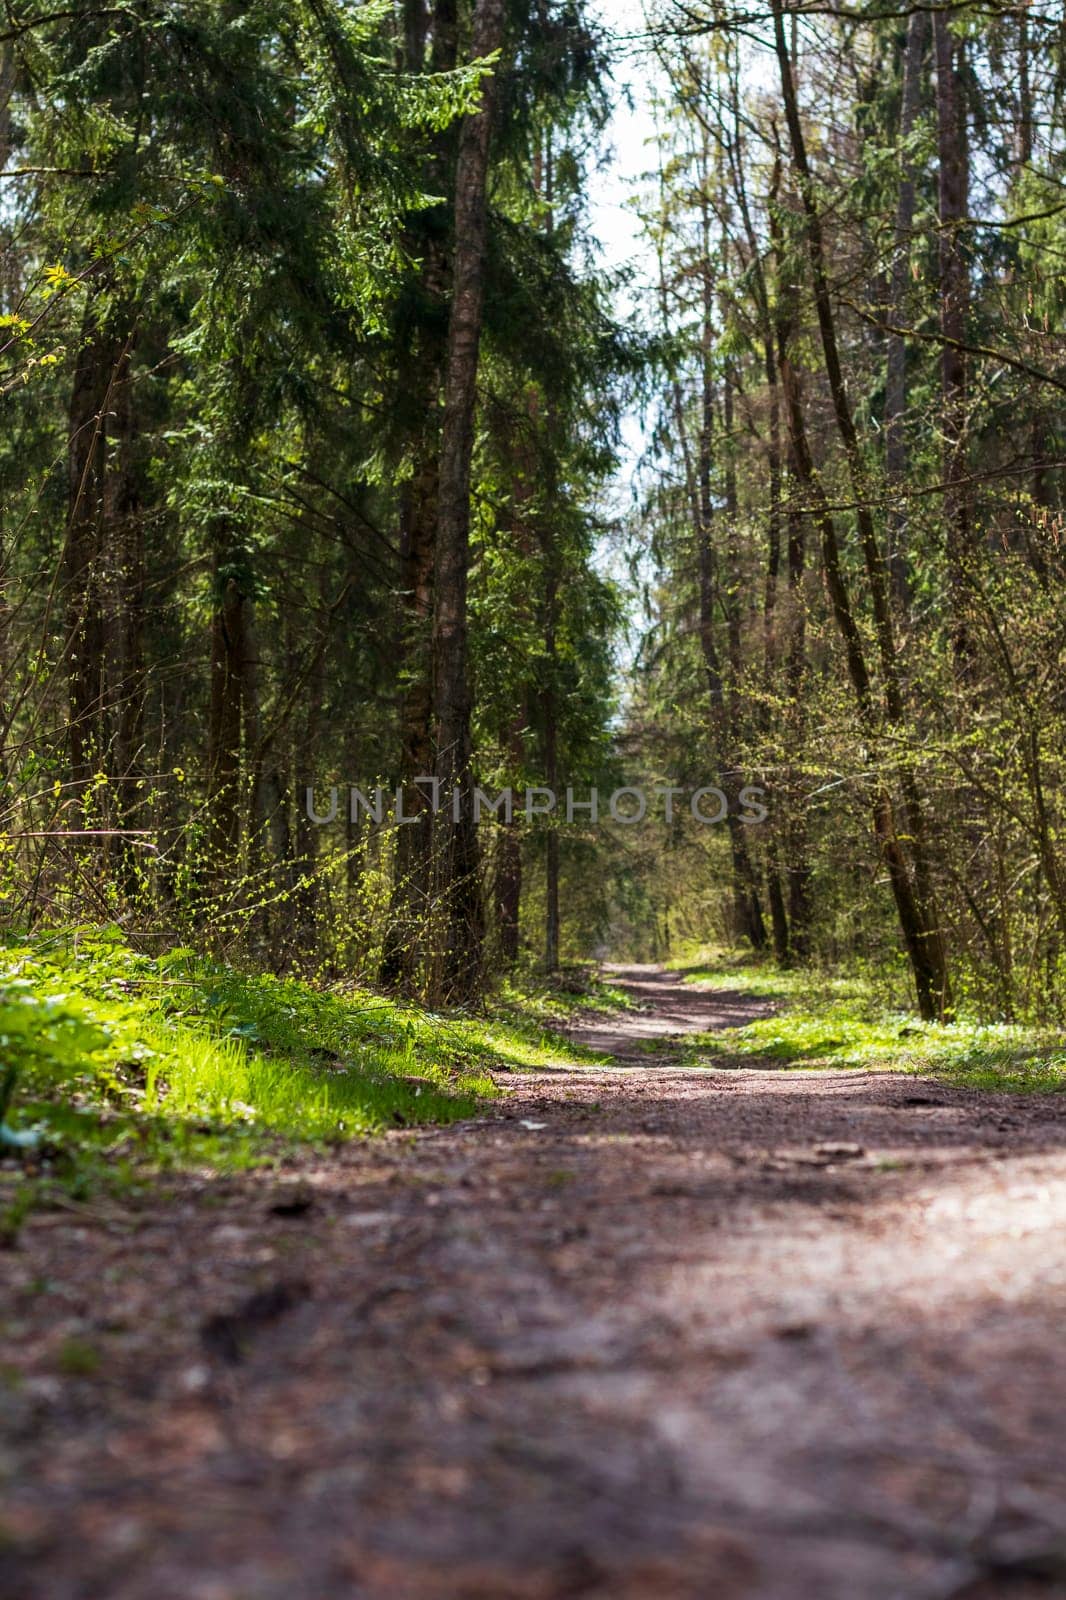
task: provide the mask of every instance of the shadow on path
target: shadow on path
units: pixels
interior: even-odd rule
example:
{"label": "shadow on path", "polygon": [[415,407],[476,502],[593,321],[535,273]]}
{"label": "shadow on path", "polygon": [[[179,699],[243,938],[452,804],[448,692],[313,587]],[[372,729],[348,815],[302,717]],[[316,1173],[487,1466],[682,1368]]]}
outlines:
{"label": "shadow on path", "polygon": [[[31,1217],[6,1267],[0,1389],[0,1593],[22,1600],[801,1600],[1043,1600],[1066,1593],[1062,1514],[1066,1481],[1066,1096],[986,1094],[886,1072],[682,1069],[663,1058],[505,1076],[501,1099],[475,1120],[309,1152],[276,1173],[176,1174],[170,1192],[130,1201],[126,1219]],[[653,968],[615,974],[655,1009],[620,1021],[615,1039],[652,1039],[720,1025],[763,1002],[684,987]]]}
{"label": "shadow on path", "polygon": [[608,1016],[591,1015],[580,1019],[566,1030],[569,1038],[587,1048],[614,1057],[616,1066],[654,1065],[655,1056],[649,1045],[660,1041],[665,1053],[672,1038],[738,1027],[775,1012],[777,1003],[742,991],[716,989],[683,981],[682,975],[654,965],[607,964],[601,969],[615,986],[625,991],[640,1009]]}

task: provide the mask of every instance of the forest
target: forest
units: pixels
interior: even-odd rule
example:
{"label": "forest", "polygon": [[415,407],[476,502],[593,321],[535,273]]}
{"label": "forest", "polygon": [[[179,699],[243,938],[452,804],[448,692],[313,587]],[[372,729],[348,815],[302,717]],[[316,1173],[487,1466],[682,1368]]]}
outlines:
{"label": "forest", "polygon": [[410,1596],[412,1600],[686,1600],[711,1593],[769,1600],[983,1600],[1065,1590],[1056,1429],[1066,1172],[1066,11],[1022,0],[115,0],[6,0],[0,32],[0,1264],[0,1474],[0,1559],[20,1600]]}

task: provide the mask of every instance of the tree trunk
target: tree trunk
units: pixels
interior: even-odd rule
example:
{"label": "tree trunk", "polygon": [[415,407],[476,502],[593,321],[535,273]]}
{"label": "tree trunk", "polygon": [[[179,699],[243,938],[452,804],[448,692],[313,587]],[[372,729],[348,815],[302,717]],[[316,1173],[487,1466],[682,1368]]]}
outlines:
{"label": "tree trunk", "polygon": [[516,820],[501,827],[499,836],[495,888],[495,908],[500,960],[509,968],[517,962],[520,948],[520,918],[522,883],[522,864],[521,841]]}
{"label": "tree trunk", "polygon": [[[888,322],[895,327],[903,327],[916,191],[915,169],[908,145],[920,110],[921,73],[928,32],[928,15],[922,10],[910,15],[904,51],[902,95],[899,130],[900,180],[894,231],[894,249],[890,278]],[[906,420],[906,343],[902,334],[890,333],[887,337],[886,390],[884,415],[885,461],[889,500],[889,563],[896,592],[902,604],[906,604],[909,596],[907,516],[899,500],[907,469]]]}
{"label": "tree trunk", "polygon": [[962,235],[967,206],[968,174],[963,97],[956,60],[956,47],[945,12],[936,11],[933,25],[937,73],[937,115],[939,230],[939,320],[942,337],[941,366],[945,538],[953,615],[953,639],[957,663],[965,669],[972,653],[966,616],[967,569],[972,537],[969,491],[962,480],[965,474],[966,360],[962,345],[966,337],[969,285]]}
{"label": "tree trunk", "polygon": [[[1023,5],[1018,16],[1018,116],[1016,152],[1017,178],[1021,179],[1033,156],[1033,106],[1030,67],[1031,48],[1027,12]],[[1030,430],[1033,467],[1032,482],[1033,503],[1044,512],[1052,505],[1051,474],[1048,462],[1048,426],[1040,395],[1034,391],[1030,402],[1034,408]],[[1042,582],[1046,581],[1047,567],[1038,541],[1027,535],[1025,543],[1028,557]]]}
{"label": "tree trunk", "polygon": [[718,587],[713,537],[714,516],[711,477],[714,423],[713,336],[713,296],[709,204],[705,185],[701,200],[702,353],[697,532],[699,576],[700,639],[711,702],[711,716],[722,787],[728,801],[727,824],[731,848],[734,910],[737,928],[756,950],[764,949],[768,942],[760,902],[757,881],[745,834],[737,813],[744,776],[734,762],[737,739],[736,694],[741,665],[738,557],[736,535],[737,504],[735,470],[732,461],[733,398],[727,373],[724,400],[727,555],[725,608],[730,681],[727,691],[714,632],[714,599]]}
{"label": "tree trunk", "polygon": [[[743,670],[742,649],[742,576],[740,570],[738,518],[739,514],[735,463],[733,369],[727,362],[723,383],[723,408],[726,541],[726,566],[725,601],[729,678],[728,698],[729,744],[733,753],[739,748],[741,737],[739,710],[740,684]],[[735,813],[745,774],[736,769],[724,775],[723,786],[731,802],[727,820],[733,860],[736,910],[739,929],[757,951],[764,949],[769,943],[760,901],[758,879],[751,856],[745,826]],[[728,271],[728,259],[723,247],[723,271]]]}
{"label": "tree trunk", "polygon": [[[68,744],[73,785],[83,800],[82,818],[86,825],[120,830],[104,844],[103,853],[128,894],[135,894],[139,881],[136,851],[120,831],[132,827],[136,815],[145,695],[143,648],[144,598],[143,530],[138,506],[134,454],[135,428],[131,384],[131,361],[135,335],[121,307],[105,304],[106,287],[99,285],[88,296],[68,415],[68,522],[63,564],[67,634]],[[88,785],[96,771],[106,774],[108,789],[88,795]]]}
{"label": "tree trunk", "polygon": [[[483,85],[480,109],[464,119],[460,135],[455,194],[455,249],[444,390],[433,626],[433,665],[436,771],[440,784],[440,847],[434,851],[442,926],[442,947],[435,955],[432,989],[438,998],[466,1004],[476,998],[481,982],[483,921],[478,874],[478,844],[472,804],[470,706],[467,640],[467,587],[469,560],[470,495],[476,392],[483,311],[489,153],[496,81],[491,76]],[[473,55],[480,58],[494,54],[503,43],[504,0],[479,0],[474,20]]]}
{"label": "tree trunk", "polygon": [[[498,833],[495,885],[495,910],[497,935],[500,958],[505,966],[513,966],[518,958],[520,947],[520,918],[523,872],[522,845],[518,818],[513,813],[510,821],[503,821]],[[516,716],[510,731],[509,746],[514,778],[518,777],[523,767],[523,740],[527,718],[524,706]]]}
{"label": "tree trunk", "polygon": [[[776,349],[786,346],[793,290],[784,283],[781,271],[780,226],[775,214],[780,184],[780,159],[775,159],[769,195],[770,230],[778,260],[776,305],[772,307],[758,238],[752,222],[744,166],[737,71],[733,71],[730,88],[734,133],[729,151],[733,178],[750,255],[750,266],[761,327],[764,371],[768,398],[768,475],[767,560],[763,608],[763,671],[768,705],[773,696],[780,654],[778,632],[778,594],[782,549],[782,478],[781,399]],[[790,959],[792,935],[789,924],[794,906],[804,916],[807,908],[793,895],[787,901],[782,883],[782,832],[786,851],[786,869],[792,886],[791,851],[796,848],[805,859],[802,832],[795,819],[793,784],[778,783],[773,800],[766,873],[775,958],[783,965]],[[790,696],[786,716],[803,716],[799,697],[800,681],[793,684],[793,665],[798,658],[800,680],[803,666],[803,611],[796,609],[802,577],[802,523],[790,508],[789,517],[787,632],[789,639],[787,662]],[[798,571],[794,571],[797,530],[800,555]],[[799,654],[795,657],[794,634],[798,622]],[[781,800],[788,796],[783,828]]]}
{"label": "tree trunk", "polygon": [[[806,668],[806,519],[795,498],[803,476],[795,445],[795,431],[803,425],[802,376],[794,363],[791,349],[796,291],[785,265],[781,223],[771,220],[777,292],[773,324],[773,349],[788,425],[789,504],[787,514],[787,640],[785,654],[786,722],[789,749],[803,750],[808,735],[804,687]],[[790,776],[788,788],[789,802],[785,844],[788,886],[789,957],[802,961],[809,955],[812,912],[808,830],[800,781]],[[771,195],[775,199],[780,163],[776,159]]]}
{"label": "tree trunk", "polygon": [[[443,235],[431,227],[426,235],[411,240],[411,252],[422,256],[419,292],[425,304],[407,382],[420,398],[421,415],[413,446],[416,469],[403,491],[400,520],[402,618],[399,654],[405,685],[400,709],[399,776],[405,816],[418,819],[396,829],[392,890],[379,977],[384,987],[413,994],[418,990],[426,955],[425,944],[431,912],[434,833],[431,791],[414,780],[434,775],[431,629],[438,513],[441,434],[441,392],[447,351],[444,313],[451,276],[447,245]],[[425,72],[427,40],[431,34],[429,69],[435,72],[454,70],[457,57],[456,0],[436,0],[431,20],[424,0],[404,0],[404,46],[407,71]],[[449,161],[450,134],[446,132],[436,143],[426,185],[434,193],[448,194],[453,179]]]}
{"label": "tree trunk", "polygon": [[[874,528],[865,469],[842,370],[827,274],[821,222],[806,150],[784,30],[781,0],[773,0],[775,47],[793,158],[806,225],[805,232],[826,374],[835,418],[847,461],[872,607],[883,685],[885,720],[897,730],[904,726],[904,711],[890,608],[886,565]],[[886,790],[879,790],[874,801],[874,828],[888,870],[902,930],[911,961],[920,1010],[928,1019],[943,1015],[949,1000],[945,955],[931,895],[929,866],[925,855],[923,805],[912,774],[903,774],[905,835],[909,836],[913,874],[895,827],[891,800]],[[844,642],[848,669],[864,724],[873,737],[880,732],[861,636],[854,619],[833,520],[814,467],[795,388],[789,408],[794,454],[821,528],[827,584],[837,624]]]}
{"label": "tree trunk", "polygon": [[[108,430],[109,455],[103,493],[104,561],[106,591],[107,663],[106,699],[109,716],[109,768],[116,784],[115,823],[123,830],[137,827],[140,813],[138,790],[141,779],[144,729],[145,678],[144,641],[145,568],[143,523],[140,511],[134,453],[136,430],[129,366],[133,339],[129,336],[112,393]],[[137,893],[140,880],[137,851],[133,839],[120,836],[113,852],[117,874],[129,895]]]}
{"label": "tree trunk", "polygon": [[[550,539],[544,556],[547,569],[544,631],[548,678],[544,695],[544,730],[545,784],[554,794],[558,791],[558,739],[557,718],[558,710],[555,681],[556,665],[556,617],[558,601],[558,579],[555,570]],[[549,818],[545,841],[545,970],[550,973],[557,971],[559,964],[560,925],[560,882],[559,835],[555,818]]]}
{"label": "tree trunk", "polygon": [[776,842],[771,842],[768,852],[767,875],[767,889],[770,908],[774,958],[782,966],[788,964],[790,953],[790,941],[787,908],[782,887],[780,865]]}
{"label": "tree trunk", "polygon": [[[318,831],[309,818],[305,804],[297,807],[295,842],[298,874],[294,896],[294,931],[298,955],[303,963],[316,959],[323,953],[320,935],[321,907],[329,888],[318,869]],[[296,757],[295,788],[302,798],[301,774],[315,769],[325,691],[325,651],[316,651],[304,688],[305,715],[297,735],[299,746]],[[326,574],[324,568],[321,577],[320,606],[324,610]]]}
{"label": "tree trunk", "polygon": [[[674,422],[684,461],[686,495],[695,544],[699,623],[699,641],[709,699],[710,742],[728,800],[734,907],[738,926],[757,948],[764,948],[767,941],[751,862],[741,825],[734,815],[742,780],[733,762],[733,729],[714,629],[714,603],[717,586],[713,532],[712,456],[714,429],[714,389],[711,356],[713,345],[713,291],[710,257],[709,209],[705,203],[702,212],[701,294],[702,312],[701,414],[693,452],[681,387],[675,376],[671,382]],[[668,325],[668,304],[664,263],[660,257],[660,297],[664,327]]]}
{"label": "tree trunk", "polygon": [[68,519],[64,558],[64,579],[67,624],[68,738],[72,778],[80,791],[107,758],[109,745],[106,652],[108,624],[108,585],[104,562],[115,554],[107,548],[108,417],[118,389],[128,384],[130,340],[118,337],[112,313],[101,308],[102,289],[88,294],[68,413]]}
{"label": "tree trunk", "polygon": [[1017,158],[1018,166],[1021,171],[1031,163],[1033,154],[1033,108],[1030,69],[1030,45],[1027,13],[1024,3],[1018,14],[1018,103]]}
{"label": "tree trunk", "polygon": [[[438,469],[435,425],[423,438],[424,462],[412,482],[406,487],[401,517],[401,557],[404,613],[401,655],[408,679],[402,698],[399,780],[403,795],[404,815],[418,819],[396,828],[393,886],[380,977],[384,986],[411,993],[416,987],[423,954],[422,937],[429,912],[433,822],[430,786],[414,782],[433,775],[431,659],[428,634],[433,608],[433,573],[437,507]],[[435,383],[439,383],[440,363],[432,363]]]}
{"label": "tree trunk", "polygon": [[[788,516],[789,647],[786,667],[787,703],[790,726],[790,747],[802,750],[806,734],[806,720],[803,694],[806,665],[806,605],[804,591],[806,544],[804,516],[796,506],[790,506]],[[803,808],[805,801],[794,778],[789,787],[789,812],[786,830],[786,852],[788,891],[789,955],[801,961],[809,956],[812,911],[808,832]]]}
{"label": "tree trunk", "polygon": [[209,821],[207,860],[209,878],[215,890],[231,884],[238,865],[241,828],[241,724],[242,696],[245,679],[245,593],[230,565],[225,530],[220,528],[215,534],[214,577],[216,597],[211,634],[211,690],[207,766],[207,806]]}

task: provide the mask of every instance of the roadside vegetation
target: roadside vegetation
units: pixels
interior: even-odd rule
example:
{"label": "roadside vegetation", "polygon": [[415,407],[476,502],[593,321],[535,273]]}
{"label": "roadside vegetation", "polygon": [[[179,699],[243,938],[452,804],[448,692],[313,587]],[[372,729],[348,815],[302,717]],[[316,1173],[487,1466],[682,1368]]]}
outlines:
{"label": "roadside vegetation", "polygon": [[553,1033],[577,1008],[608,1008],[622,999],[584,970],[526,990],[514,980],[494,1005],[477,1015],[440,1015],[351,986],[319,988],[306,982],[245,971],[178,948],[156,957],[134,949],[117,930],[84,929],[5,939],[0,946],[0,1155],[0,1233],[10,1236],[29,1206],[43,1199],[81,1199],[100,1187],[132,1188],[169,1170],[196,1165],[219,1171],[275,1162],[299,1147],[474,1116],[498,1095],[495,1078],[515,1070],[571,1064],[589,1055]]}
{"label": "roadside vegetation", "polygon": [[609,1014],[637,1008],[630,992],[604,979],[590,962],[566,967],[553,974],[546,974],[534,968],[514,973],[500,984],[493,1008],[502,1014],[528,1022],[535,1020],[549,1028],[563,1025],[579,1013]]}
{"label": "roadside vegetation", "polygon": [[907,1005],[903,994],[897,997],[884,971],[788,969],[710,947],[690,948],[668,964],[690,981],[722,989],[739,989],[777,1002],[772,1014],[739,1027],[704,1036],[690,1046],[689,1055],[710,1065],[723,1055],[756,1065],[776,1064],[792,1068],[870,1068],[936,1076],[964,1086],[996,1090],[1055,1092],[1066,1090],[1066,1032],[1060,1028],[987,1021],[963,1014],[945,1023],[920,1021]]}

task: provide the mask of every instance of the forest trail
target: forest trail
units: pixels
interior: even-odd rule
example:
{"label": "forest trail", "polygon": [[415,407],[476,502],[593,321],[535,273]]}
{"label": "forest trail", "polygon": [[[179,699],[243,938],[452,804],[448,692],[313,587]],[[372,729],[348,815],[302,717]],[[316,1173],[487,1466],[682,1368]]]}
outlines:
{"label": "forest trail", "polygon": [[868,1071],[681,1069],[669,1056],[672,1033],[722,1025],[762,1006],[751,997],[696,991],[651,968],[615,973],[650,1009],[575,1030],[584,1043],[609,1039],[613,1065],[501,1076],[502,1100],[475,1122],[363,1141],[274,1175],[181,1178],[136,1209],[88,1205],[81,1215],[32,1217],[4,1264],[4,1365],[15,1347],[28,1350],[21,1380],[1,1382],[0,1593],[12,1600],[794,1600],[1016,1600],[1066,1594],[1062,1509],[1066,1477],[1066,1098],[986,1094]]}
{"label": "forest trail", "polygon": [[685,981],[682,973],[669,971],[661,966],[605,963],[601,970],[613,985],[625,991],[637,1009],[612,1016],[585,1018],[569,1030],[570,1036],[588,1048],[611,1056],[617,1066],[636,1061],[645,1066],[649,1061],[649,1043],[659,1044],[659,1062],[668,1051],[671,1038],[738,1026],[773,1012],[775,1004],[738,990],[709,989]]}

